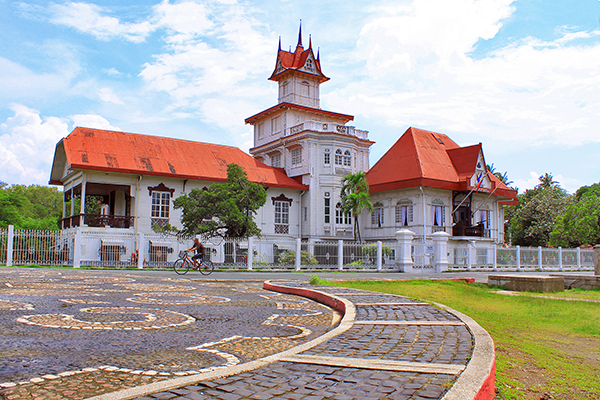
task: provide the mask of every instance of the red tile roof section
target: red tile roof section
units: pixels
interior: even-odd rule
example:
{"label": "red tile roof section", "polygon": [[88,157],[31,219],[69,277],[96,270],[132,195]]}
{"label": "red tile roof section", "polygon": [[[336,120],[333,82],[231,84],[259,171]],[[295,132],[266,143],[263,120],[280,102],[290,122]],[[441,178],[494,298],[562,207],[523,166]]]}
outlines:
{"label": "red tile roof section", "polygon": [[[469,183],[469,178],[474,174],[478,155],[482,148],[481,144],[465,147],[460,147],[446,135],[410,127],[400,138],[366,174],[371,193],[377,192],[421,186],[452,190],[468,191],[472,189]],[[492,188],[489,192],[493,191],[496,196],[516,199],[516,192],[505,185],[492,174],[488,172],[488,176],[492,182]]]}
{"label": "red tile roof section", "polygon": [[[315,57],[311,47],[305,50],[299,42],[294,52],[290,52],[279,49],[278,51],[277,58],[284,69],[281,71],[277,72],[277,67],[268,80],[279,80],[279,76],[288,72],[293,71],[309,75],[314,77],[317,76],[320,83],[330,80],[322,73],[321,69],[320,60]],[[315,73],[311,73],[299,69],[304,66],[309,55],[311,55],[315,63]]]}
{"label": "red tile roof section", "polygon": [[184,179],[204,180],[214,182],[225,182],[227,177],[227,165],[231,163],[238,164],[246,171],[249,181],[261,184],[262,186],[307,190],[308,187],[287,176],[282,170],[268,166],[235,147],[155,136],[77,127],[67,137],[62,140],[67,162],[72,169],[94,170],[169,177]]}
{"label": "red tile roof section", "polygon": [[245,119],[245,124],[252,124],[258,119],[264,116],[277,111],[281,109],[295,109],[310,112],[321,115],[338,119],[345,123],[353,120],[355,118],[351,115],[342,114],[315,108],[309,107],[291,103],[284,102],[278,104],[252,116]]}

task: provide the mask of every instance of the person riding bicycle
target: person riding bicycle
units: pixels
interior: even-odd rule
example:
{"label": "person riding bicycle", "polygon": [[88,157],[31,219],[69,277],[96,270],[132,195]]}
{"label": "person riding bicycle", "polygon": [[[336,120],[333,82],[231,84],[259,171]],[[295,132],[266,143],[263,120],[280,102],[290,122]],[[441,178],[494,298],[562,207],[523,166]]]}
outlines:
{"label": "person riding bicycle", "polygon": [[189,249],[187,250],[188,252],[196,250],[196,254],[192,257],[192,259],[194,263],[194,268],[198,269],[198,262],[202,261],[205,255],[205,249],[204,245],[200,242],[199,238],[195,238],[194,241],[193,246]]}

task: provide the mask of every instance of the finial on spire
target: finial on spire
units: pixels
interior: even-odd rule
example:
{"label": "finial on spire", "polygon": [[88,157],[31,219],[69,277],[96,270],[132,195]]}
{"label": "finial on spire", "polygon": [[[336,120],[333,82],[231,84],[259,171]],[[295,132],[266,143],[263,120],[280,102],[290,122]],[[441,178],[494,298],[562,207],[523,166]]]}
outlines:
{"label": "finial on spire", "polygon": [[281,36],[279,36],[279,40],[278,51],[281,51]]}
{"label": "finial on spire", "polygon": [[318,60],[316,61],[320,61],[320,47],[318,47],[317,55],[316,59]]}
{"label": "finial on spire", "polygon": [[301,26],[302,20],[300,19],[299,33],[298,38],[298,42],[297,46],[302,46],[302,24]]}
{"label": "finial on spire", "polygon": [[310,33],[309,36],[309,49],[312,49],[312,39]]}

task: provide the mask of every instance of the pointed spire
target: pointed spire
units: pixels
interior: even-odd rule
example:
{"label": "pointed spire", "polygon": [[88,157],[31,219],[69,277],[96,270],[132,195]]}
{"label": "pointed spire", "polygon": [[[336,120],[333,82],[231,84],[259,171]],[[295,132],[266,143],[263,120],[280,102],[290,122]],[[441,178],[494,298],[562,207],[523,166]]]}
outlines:
{"label": "pointed spire", "polygon": [[312,39],[310,33],[309,36],[309,49],[312,49]]}
{"label": "pointed spire", "polygon": [[318,47],[317,55],[316,59],[318,60],[316,61],[320,61],[320,47]]}
{"label": "pointed spire", "polygon": [[299,33],[298,37],[298,41],[297,48],[298,46],[302,47],[302,20],[300,19]]}
{"label": "pointed spire", "polygon": [[281,51],[281,36],[279,36],[279,40],[278,51]]}

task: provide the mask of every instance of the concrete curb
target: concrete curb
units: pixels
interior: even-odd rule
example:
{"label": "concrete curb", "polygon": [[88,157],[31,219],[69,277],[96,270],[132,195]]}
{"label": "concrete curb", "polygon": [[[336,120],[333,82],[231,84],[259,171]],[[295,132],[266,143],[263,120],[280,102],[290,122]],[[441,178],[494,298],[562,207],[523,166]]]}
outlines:
{"label": "concrete curb", "polygon": [[441,304],[434,303],[439,307],[453,314],[465,323],[472,334],[475,342],[472,357],[465,369],[454,384],[441,400],[462,400],[466,399],[481,400],[492,400],[495,396],[495,353],[493,340],[486,330],[470,317],[466,315]]}
{"label": "concrete curb", "polygon": [[150,384],[122,390],[92,397],[86,400],[127,400],[148,395],[154,393],[167,391],[181,387],[195,384],[202,381],[211,380],[239,374],[265,366],[269,364],[305,351],[343,333],[352,327],[355,316],[355,306],[347,300],[310,289],[299,289],[276,285],[266,281],[263,285],[265,289],[282,293],[295,294],[319,301],[342,313],[343,317],[337,327],[323,335],[308,342],[297,346],[283,352],[249,362],[209,372],[157,382]]}

